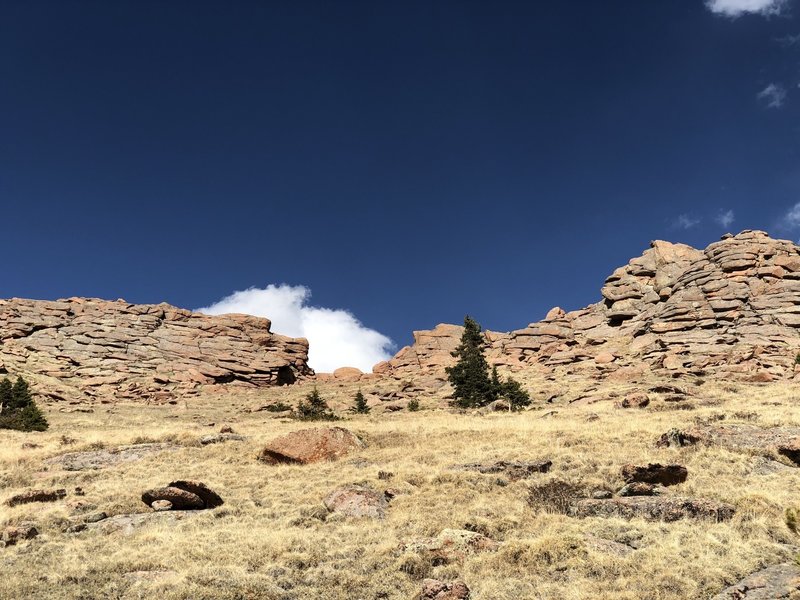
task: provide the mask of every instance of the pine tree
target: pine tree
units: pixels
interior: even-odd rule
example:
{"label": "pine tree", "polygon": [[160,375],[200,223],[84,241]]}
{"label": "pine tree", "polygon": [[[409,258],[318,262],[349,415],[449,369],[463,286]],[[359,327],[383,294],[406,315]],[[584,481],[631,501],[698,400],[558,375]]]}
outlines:
{"label": "pine tree", "polygon": [[449,380],[454,389],[454,404],[462,408],[478,407],[486,405],[494,399],[492,384],[488,374],[488,366],[484,354],[484,338],[482,334],[480,325],[470,317],[466,316],[464,322],[464,331],[462,335],[461,342],[452,355],[459,359],[455,365],[446,369]]}
{"label": "pine tree", "polygon": [[359,414],[367,414],[370,412],[370,408],[367,404],[366,400],[360,389],[355,396],[354,401],[353,412]]}
{"label": "pine tree", "polygon": [[492,391],[493,399],[495,399],[501,394],[503,389],[503,385],[499,377],[496,364],[492,368],[491,383],[491,387]]}
{"label": "pine tree", "polygon": [[305,398],[306,402],[301,401],[298,405],[297,412],[297,417],[301,420],[339,420],[330,409],[326,401],[320,395],[316,387]]}
{"label": "pine tree", "polygon": [[12,397],[9,406],[10,410],[21,410],[32,404],[33,402],[28,384],[20,375],[18,377],[12,388]]}
{"label": "pine tree", "polygon": [[510,377],[506,381],[502,383],[500,395],[504,397],[509,403],[511,410],[519,410],[524,407],[530,405],[531,401],[529,394],[522,386],[519,382]]}
{"label": "pine tree", "polygon": [[0,428],[13,429],[23,431],[45,431],[49,425],[44,415],[36,405],[32,397],[27,383],[20,375],[13,387],[7,378],[0,382],[0,403],[4,409],[0,413]]}
{"label": "pine tree", "polygon": [[0,381],[0,413],[11,409],[12,398],[12,382],[6,377]]}

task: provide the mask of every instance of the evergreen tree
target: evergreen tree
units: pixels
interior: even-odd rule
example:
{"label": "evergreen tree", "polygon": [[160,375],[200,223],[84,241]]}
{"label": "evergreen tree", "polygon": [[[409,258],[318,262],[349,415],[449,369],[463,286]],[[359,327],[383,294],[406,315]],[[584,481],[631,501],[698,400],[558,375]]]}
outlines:
{"label": "evergreen tree", "polygon": [[454,389],[454,400],[453,404],[462,408],[478,407],[486,405],[494,399],[493,387],[488,372],[488,366],[484,354],[484,338],[482,334],[480,325],[470,317],[466,316],[464,322],[464,330],[460,344],[452,354],[459,361],[453,366],[446,369],[449,380]]}
{"label": "evergreen tree", "polygon": [[354,405],[352,411],[358,414],[367,414],[370,412],[370,408],[367,404],[366,400],[360,389],[356,395],[354,399]]}
{"label": "evergreen tree", "polygon": [[316,387],[305,397],[306,402],[301,401],[298,405],[297,412],[297,417],[301,420],[339,420],[329,407],[327,403],[320,395]]}
{"label": "evergreen tree", "polygon": [[33,402],[28,384],[20,375],[18,377],[12,388],[12,397],[9,406],[10,410],[21,410],[32,404]]}
{"label": "evergreen tree", "polygon": [[0,412],[0,428],[13,429],[23,431],[45,431],[49,425],[44,415],[36,405],[32,397],[27,383],[20,375],[13,387],[7,378],[0,382],[0,405],[2,405],[2,412]]}
{"label": "evergreen tree", "polygon": [[419,402],[416,398],[412,398],[408,403],[407,405],[407,409],[412,412],[415,412],[420,410],[420,406]]}
{"label": "evergreen tree", "polygon": [[500,394],[501,396],[503,389],[503,385],[499,377],[496,364],[492,367],[491,384],[493,399],[496,399]]}
{"label": "evergreen tree", "polygon": [[4,377],[0,383],[0,412],[2,412],[10,409],[12,401],[12,384],[8,377]]}
{"label": "evergreen tree", "polygon": [[501,384],[501,390],[500,395],[508,401],[512,410],[519,410],[524,407],[530,405],[531,401],[530,397],[527,391],[523,389],[522,385],[517,381],[510,377],[506,381]]}

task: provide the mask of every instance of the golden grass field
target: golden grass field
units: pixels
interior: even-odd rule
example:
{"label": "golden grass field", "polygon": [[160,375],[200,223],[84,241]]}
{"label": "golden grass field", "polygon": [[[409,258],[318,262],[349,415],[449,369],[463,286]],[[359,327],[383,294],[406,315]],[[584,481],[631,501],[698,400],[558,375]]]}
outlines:
{"label": "golden grass field", "polygon": [[[0,549],[0,597],[6,599],[62,598],[271,599],[408,599],[419,590],[422,577],[465,580],[478,600],[531,599],[706,599],[753,571],[772,563],[795,560],[799,539],[785,524],[784,509],[800,505],[800,470],[793,469],[767,475],[753,470],[759,457],[715,447],[657,449],[653,441],[670,427],[688,427],[703,419],[771,425],[800,425],[800,407],[795,387],[788,384],[708,384],[696,388],[691,410],[679,410],[656,398],[647,409],[615,409],[611,400],[586,406],[539,404],[520,414],[461,415],[423,403],[422,411],[350,417],[339,424],[362,436],[368,447],[339,461],[305,466],[269,466],[255,460],[263,445],[273,437],[312,425],[246,409],[279,400],[293,403],[310,388],[306,385],[254,393],[193,399],[175,406],[97,405],[94,413],[64,413],[48,406],[51,429],[44,433],[0,432],[0,500],[31,488],[65,487],[70,493],[62,502],[0,507],[0,526],[33,520],[41,533],[37,539]],[[621,487],[620,466],[629,463],[678,462],[689,467],[689,479],[670,493],[727,501],[738,509],[733,521],[722,523],[683,521],[669,524],[594,518],[576,519],[528,505],[528,487],[555,477],[613,491]],[[64,534],[79,501],[111,514],[150,511],[139,499],[144,490],[176,479],[201,479],[225,498],[225,505],[170,525],[146,526],[129,535],[92,531]],[[438,567],[398,548],[404,541],[435,535],[444,528],[473,529],[502,542],[501,549]],[[61,453],[144,441],[175,441],[179,450],[150,455],[139,461],[94,471],[69,472],[46,470],[42,460]],[[358,482],[401,489],[382,521],[326,517],[320,500],[335,486]],[[454,463],[543,458],[553,460],[552,472],[500,486],[496,476],[449,470]],[[638,549],[625,558],[605,553],[586,543],[586,534],[636,545]],[[250,439],[200,447],[199,436],[217,432],[224,424]],[[341,408],[358,385],[321,384],[322,394]],[[378,470],[394,472],[392,481],[378,480]],[[39,444],[38,448],[22,448],[25,442]],[[71,494],[78,485],[86,496]]]}

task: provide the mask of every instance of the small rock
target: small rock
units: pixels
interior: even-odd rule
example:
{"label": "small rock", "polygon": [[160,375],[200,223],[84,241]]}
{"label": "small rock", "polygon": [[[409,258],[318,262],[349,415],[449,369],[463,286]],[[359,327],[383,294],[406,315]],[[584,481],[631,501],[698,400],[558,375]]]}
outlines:
{"label": "small rock", "polygon": [[431,579],[424,579],[422,583],[422,588],[420,593],[416,596],[416,600],[469,600],[470,596],[470,591],[466,584],[462,581],[458,580],[448,583],[439,580]]}
{"label": "small rock", "polygon": [[173,504],[168,500],[155,500],[150,505],[153,510],[157,512],[168,511],[173,508]]}
{"label": "small rock", "polygon": [[95,523],[108,518],[107,512],[99,512],[93,513],[84,517],[84,523]]}
{"label": "small rock", "polygon": [[231,426],[224,426],[220,429],[219,433],[224,434],[229,434],[234,433],[234,432]]}
{"label": "small rock", "polygon": [[648,406],[650,402],[650,398],[646,393],[639,392],[629,394],[619,401],[615,402],[615,408],[644,408]]}
{"label": "small rock", "polygon": [[592,492],[591,497],[595,499],[607,499],[613,496],[612,492],[607,490],[596,490]]}
{"label": "small rock", "polygon": [[654,495],[654,485],[649,483],[639,482],[632,482],[627,484],[617,492],[617,495],[622,497],[635,496],[650,496]]}
{"label": "small rock", "polygon": [[247,437],[232,433],[221,433],[217,434],[212,434],[201,436],[198,441],[202,445],[207,445],[232,441],[246,441]]}
{"label": "small rock", "polygon": [[32,523],[23,523],[17,526],[8,526],[3,529],[0,539],[6,546],[14,545],[20,541],[32,539],[40,534]]}
{"label": "small rock", "polygon": [[683,431],[676,428],[673,428],[660,436],[656,443],[656,447],[682,447],[694,445],[700,442],[704,438],[699,432],[693,431]]}
{"label": "small rock", "polygon": [[322,504],[331,512],[341,514],[348,517],[381,519],[385,517],[388,501],[387,496],[367,486],[359,485],[348,485],[336,489],[327,495]]}

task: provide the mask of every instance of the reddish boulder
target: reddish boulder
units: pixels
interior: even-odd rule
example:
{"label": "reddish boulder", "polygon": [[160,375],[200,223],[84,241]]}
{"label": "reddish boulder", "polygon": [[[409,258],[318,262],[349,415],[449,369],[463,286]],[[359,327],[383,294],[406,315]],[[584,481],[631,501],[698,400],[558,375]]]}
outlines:
{"label": "reddish boulder", "polygon": [[272,440],[264,449],[258,459],[268,464],[306,464],[318,462],[335,460],[354,450],[360,449],[364,446],[360,439],[347,429],[340,427],[330,427],[326,428],[314,428],[296,431]]}

